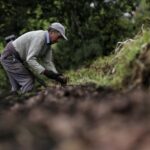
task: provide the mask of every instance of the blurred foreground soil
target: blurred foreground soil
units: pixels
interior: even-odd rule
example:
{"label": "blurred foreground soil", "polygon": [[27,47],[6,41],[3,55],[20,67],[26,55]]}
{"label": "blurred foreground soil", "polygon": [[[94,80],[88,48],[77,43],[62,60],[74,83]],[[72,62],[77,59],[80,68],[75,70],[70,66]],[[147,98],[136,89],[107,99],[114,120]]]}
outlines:
{"label": "blurred foreground soil", "polygon": [[51,87],[46,90],[44,90],[32,95],[21,96],[1,96],[0,105],[0,150],[150,150],[150,91],[148,90],[136,89],[125,92],[119,92],[109,88],[97,87],[93,84],[87,84],[87,85],[60,87]]}

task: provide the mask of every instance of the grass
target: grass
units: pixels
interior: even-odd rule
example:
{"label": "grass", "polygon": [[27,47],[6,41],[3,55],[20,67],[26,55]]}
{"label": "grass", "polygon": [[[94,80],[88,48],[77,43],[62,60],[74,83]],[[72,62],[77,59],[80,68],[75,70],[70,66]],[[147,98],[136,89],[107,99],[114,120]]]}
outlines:
{"label": "grass", "polygon": [[106,57],[100,57],[95,60],[89,67],[90,68],[81,68],[75,71],[73,70],[66,72],[66,74],[70,79],[70,84],[84,84],[88,82],[96,83],[99,86],[107,86],[115,88],[122,88],[123,86],[123,81],[131,72],[129,65],[134,60],[136,56],[140,51],[142,46],[147,43],[150,42],[150,30],[144,30],[133,39],[128,40],[124,42],[120,42],[120,46],[121,48],[117,52]]}

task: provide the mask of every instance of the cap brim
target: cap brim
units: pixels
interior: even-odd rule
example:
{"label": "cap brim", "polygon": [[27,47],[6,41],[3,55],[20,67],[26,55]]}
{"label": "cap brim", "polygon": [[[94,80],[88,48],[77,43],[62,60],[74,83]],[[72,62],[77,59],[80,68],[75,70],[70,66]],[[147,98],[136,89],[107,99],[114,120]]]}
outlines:
{"label": "cap brim", "polygon": [[62,37],[66,40],[68,40],[68,38],[64,35],[62,33]]}

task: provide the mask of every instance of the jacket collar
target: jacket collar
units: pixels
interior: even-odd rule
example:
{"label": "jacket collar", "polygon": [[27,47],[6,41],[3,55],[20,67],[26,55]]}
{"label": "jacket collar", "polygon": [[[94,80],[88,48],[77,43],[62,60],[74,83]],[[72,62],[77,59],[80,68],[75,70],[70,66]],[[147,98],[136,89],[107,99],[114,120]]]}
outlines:
{"label": "jacket collar", "polygon": [[48,45],[52,43],[50,41],[49,32],[47,30],[45,35],[46,39],[46,42]]}

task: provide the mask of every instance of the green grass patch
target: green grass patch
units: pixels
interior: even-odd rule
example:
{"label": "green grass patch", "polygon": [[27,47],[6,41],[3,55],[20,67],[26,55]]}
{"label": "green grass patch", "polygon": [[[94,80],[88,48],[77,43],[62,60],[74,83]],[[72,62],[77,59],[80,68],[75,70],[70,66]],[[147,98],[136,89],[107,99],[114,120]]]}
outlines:
{"label": "green grass patch", "polygon": [[145,44],[149,42],[150,42],[150,30],[143,30],[142,33],[139,34],[133,39],[128,40],[124,42],[120,42],[120,46],[121,48],[117,52],[106,57],[100,57],[95,60],[88,68],[81,68],[75,71],[74,70],[66,72],[66,74],[70,79],[70,84],[83,84],[91,82],[101,86],[107,86],[115,88],[122,88],[123,84],[123,80],[131,73],[130,66],[129,68],[130,63],[134,60],[137,54],[141,51],[141,47]]}

